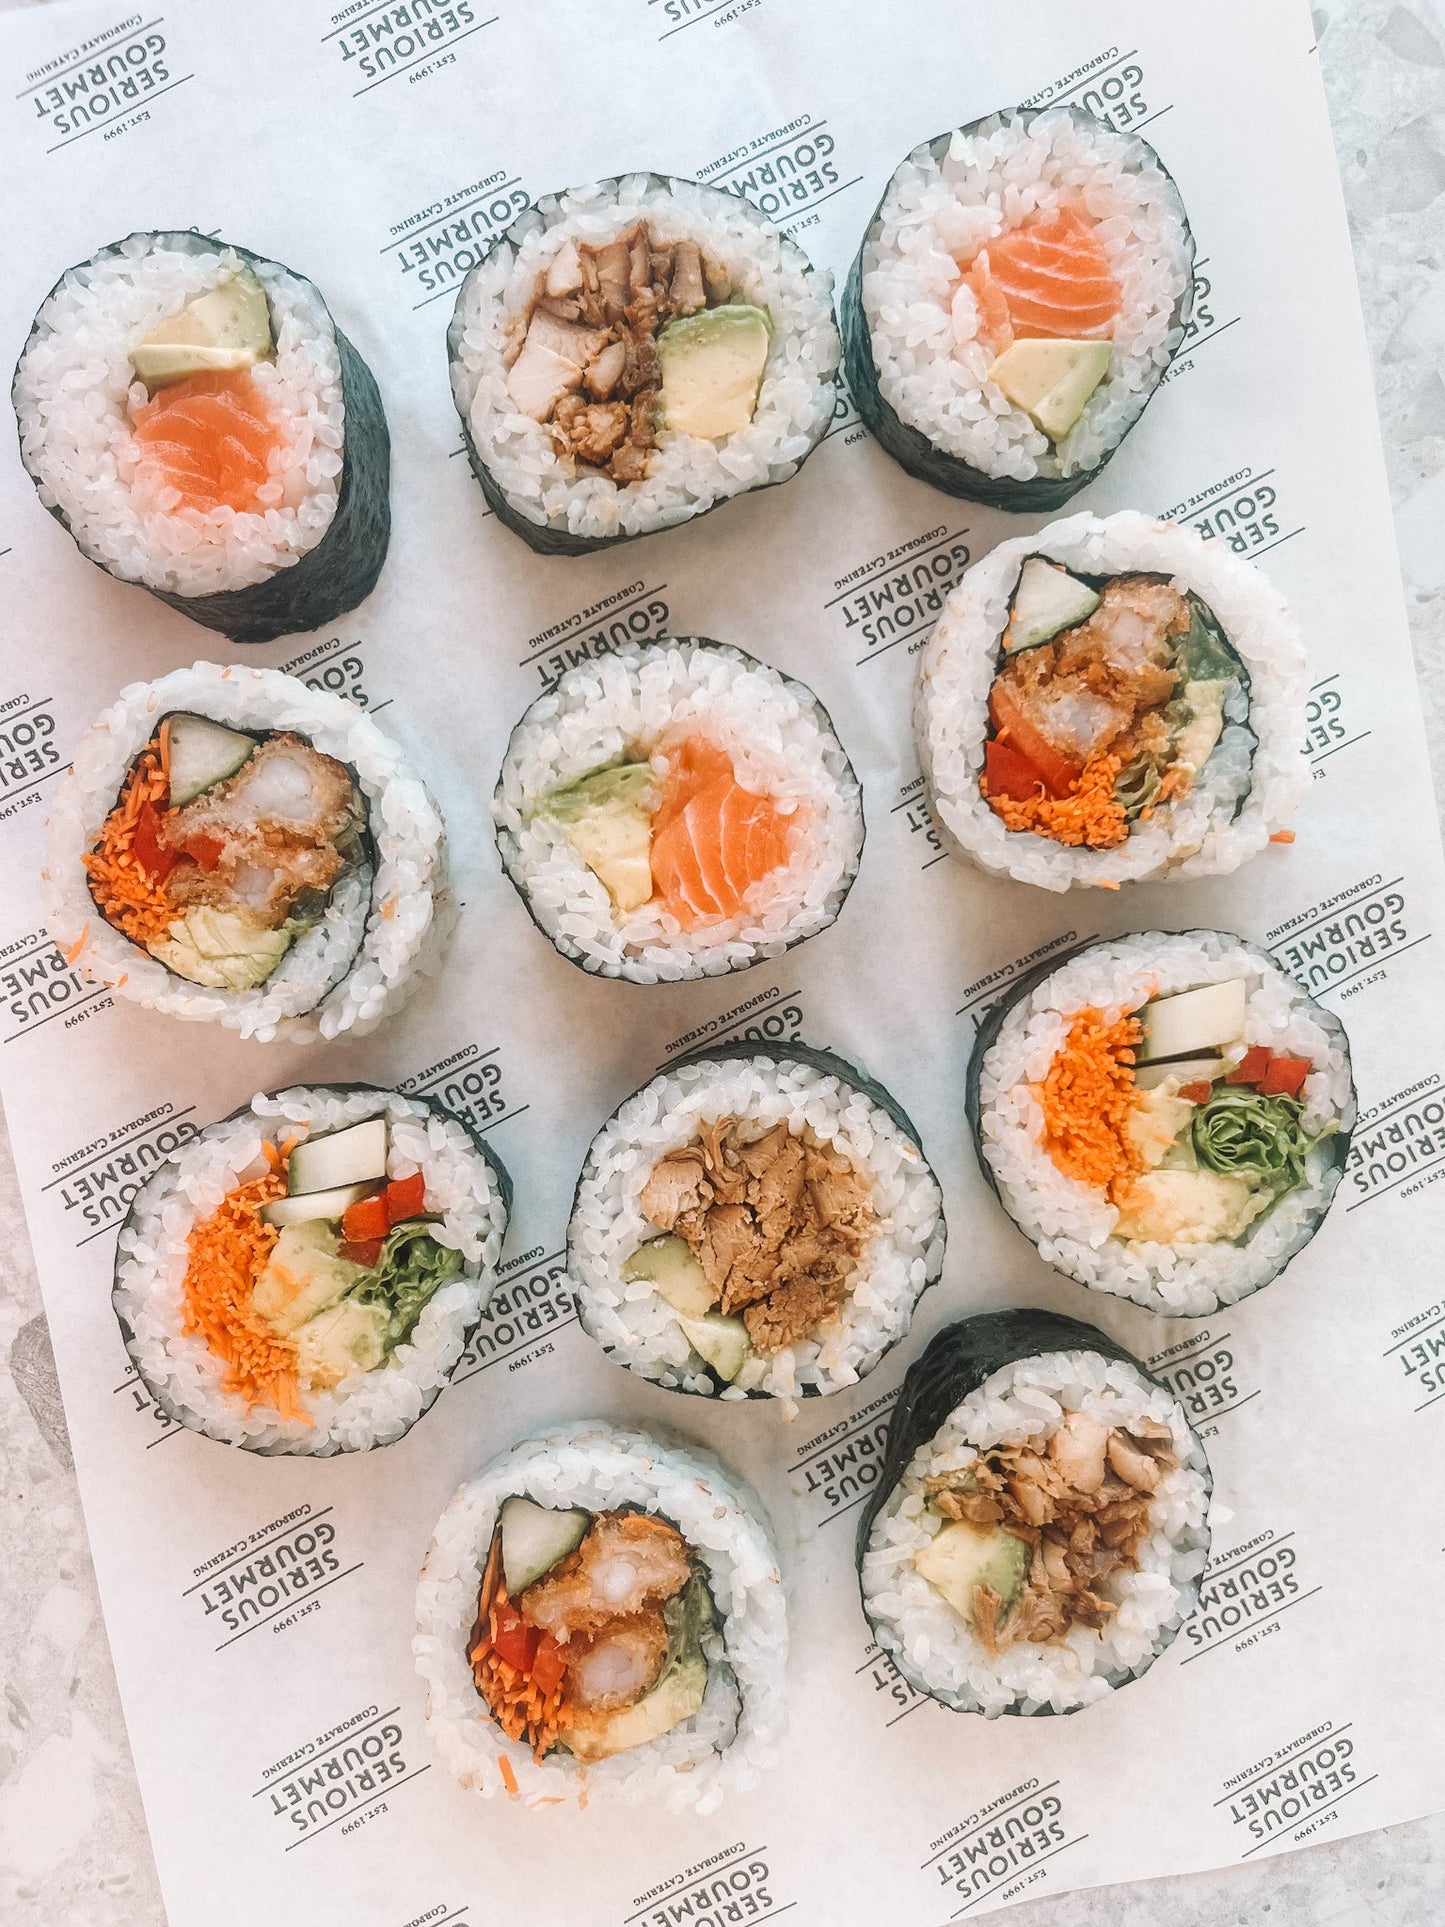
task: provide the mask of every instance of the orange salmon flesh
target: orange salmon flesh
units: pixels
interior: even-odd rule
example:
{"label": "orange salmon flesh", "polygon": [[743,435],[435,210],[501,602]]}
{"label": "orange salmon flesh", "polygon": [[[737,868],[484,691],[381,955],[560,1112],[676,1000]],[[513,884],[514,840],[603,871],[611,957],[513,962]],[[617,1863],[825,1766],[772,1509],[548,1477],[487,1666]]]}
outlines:
{"label": "orange salmon flesh", "polygon": [[164,387],[136,412],[131,428],[140,449],[140,469],[151,486],[175,488],[181,498],[180,506],[206,512],[222,506],[240,513],[258,508],[257,494],[268,478],[268,458],[281,439],[258,388],[247,373],[201,373]]}

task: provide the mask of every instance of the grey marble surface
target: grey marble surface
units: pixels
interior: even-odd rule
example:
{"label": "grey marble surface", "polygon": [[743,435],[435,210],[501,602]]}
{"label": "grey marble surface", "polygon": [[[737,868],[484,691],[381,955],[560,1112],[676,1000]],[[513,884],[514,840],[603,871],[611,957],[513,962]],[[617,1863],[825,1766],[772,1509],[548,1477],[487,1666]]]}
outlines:
{"label": "grey marble surface", "polygon": [[[0,1921],[18,1927],[162,1927],[164,1915],[99,1607],[52,1357],[8,1142],[0,1131]],[[1313,10],[1350,216],[1384,433],[1413,637],[1438,791],[1445,796],[1445,0],[1327,0]],[[1041,1900],[1007,1912],[1018,1927],[1338,1927],[1432,1927],[1445,1919],[1445,1820],[1444,1816],[1302,1850],[1246,1868]]]}

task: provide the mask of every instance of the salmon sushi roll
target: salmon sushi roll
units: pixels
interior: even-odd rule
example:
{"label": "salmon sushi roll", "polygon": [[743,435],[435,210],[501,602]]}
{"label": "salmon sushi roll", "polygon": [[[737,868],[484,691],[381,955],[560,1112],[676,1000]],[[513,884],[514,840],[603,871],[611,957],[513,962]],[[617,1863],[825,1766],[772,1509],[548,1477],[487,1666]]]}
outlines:
{"label": "salmon sushi roll", "polygon": [[68,271],[42,304],[17,367],[12,390],[23,460],[42,502],[70,533],[83,554],[119,580],[137,583],[190,618],[239,642],[260,642],[322,626],[357,606],[375,586],[389,542],[389,436],[376,383],[309,280],[250,251],[189,232],[135,233]]}
{"label": "salmon sushi roll", "polygon": [[1114,130],[1076,106],[997,114],[929,141],[909,155],[892,177],[849,275],[841,308],[845,371],[859,414],[880,443],[909,473],[951,494],[1022,513],[1058,508],[1098,474],[1138,419],[1184,338],[1192,307],[1194,243],[1176,186],[1147,141]]}
{"label": "salmon sushi roll", "polygon": [[1193,531],[1128,511],[1102,519],[1083,513],[1001,544],[968,571],[950,596],[921,662],[915,707],[916,735],[936,817],[955,844],[982,868],[1051,890],[1228,874],[1287,830],[1307,786],[1304,652],[1290,607],[1256,567]]}
{"label": "salmon sushi roll", "polygon": [[42,878],[51,937],[77,971],[146,1007],[193,1021],[211,1021],[257,1040],[328,1038],[372,1029],[435,970],[455,919],[441,814],[400,750],[356,704],[277,671],[200,664],[127,689],[77,744],[47,827],[47,862]]}
{"label": "salmon sushi roll", "polygon": [[648,984],[722,974],[776,956],[834,922],[856,874],[864,838],[860,785],[822,707],[809,689],[735,649],[701,637],[632,646],[568,672],[526,711],[509,744],[492,805],[499,853],[532,918],[566,958],[591,972]]}

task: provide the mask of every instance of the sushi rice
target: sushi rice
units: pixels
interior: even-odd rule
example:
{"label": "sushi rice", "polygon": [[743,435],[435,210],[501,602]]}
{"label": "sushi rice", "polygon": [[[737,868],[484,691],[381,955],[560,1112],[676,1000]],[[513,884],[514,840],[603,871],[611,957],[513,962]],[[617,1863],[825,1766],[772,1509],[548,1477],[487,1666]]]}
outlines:
{"label": "sushi rice", "polygon": [[[611,1798],[710,1814],[728,1792],[749,1790],[772,1760],[786,1725],[784,1686],[788,1633],[784,1592],[772,1532],[760,1502],[747,1486],[702,1449],[677,1447],[647,1433],[586,1420],[550,1428],[506,1451],[456,1492],[439,1519],[417,1586],[414,1654],[426,1691],[428,1727],[440,1762],[467,1787],[487,1797],[513,1789],[528,1806]],[[637,1509],[673,1524],[703,1563],[719,1626],[704,1638],[709,1680],[701,1710],[662,1737],[587,1766],[559,1750],[537,1763],[527,1745],[508,1739],[487,1713],[473,1680],[468,1654],[484,1567],[502,1500],[517,1493],[547,1508]]]}
{"label": "sushi rice", "polygon": [[[1092,943],[1028,981],[1007,1001],[1001,1018],[981,1029],[970,1071],[972,1118],[979,1155],[1005,1209],[1050,1265],[1079,1283],[1174,1317],[1199,1317],[1240,1300],[1271,1281],[1317,1232],[1337,1189],[1356,1112],[1348,1043],[1341,1025],[1263,951],[1227,933],[1199,930],[1176,933],[1148,932]],[[1104,1192],[1060,1171],[1045,1145],[1038,1087],[1068,1036],[1071,1020],[1079,1010],[1097,1009],[1107,1022],[1169,993],[1241,978],[1247,983],[1244,1043],[1309,1061],[1301,1093],[1303,1130],[1313,1141],[1304,1162],[1304,1182],[1251,1224],[1242,1240],[1184,1245],[1126,1241],[1114,1234],[1121,1214]]]}
{"label": "sushi rice", "polygon": [[[506,1177],[457,1119],[429,1100],[363,1087],[322,1087],[258,1094],[244,1110],[200,1132],[154,1173],[135,1198],[119,1235],[112,1300],[131,1362],[162,1412],[173,1421],[214,1439],[267,1455],[329,1456],[390,1443],[402,1436],[444,1389],[491,1294],[508,1218]],[[263,1146],[334,1132],[381,1115],[389,1128],[389,1178],[424,1173],[432,1238],[462,1256],[461,1272],[437,1285],[409,1336],[377,1370],[351,1373],[331,1389],[306,1393],[310,1425],[263,1406],[252,1408],[222,1388],[223,1364],[200,1335],[184,1332],[184,1286],[191,1229],[214,1214],[228,1194],[266,1169]]]}
{"label": "sushi rice", "polygon": [[[735,649],[703,638],[679,638],[644,646],[625,644],[616,653],[569,671],[525,712],[509,743],[492,804],[498,847],[505,868],[538,925],[562,954],[591,972],[645,984],[719,975],[772,958],[833,923],[858,871],[864,832],[860,785],[822,707],[809,689]],[[788,863],[755,884],[741,913],[685,929],[654,899],[625,914],[616,911],[606,889],[555,821],[537,808],[550,793],[632,754],[650,754],[660,737],[691,729],[729,754],[741,785],[770,797],[784,815],[807,811],[807,831],[796,834]]]}
{"label": "sushi rice", "polygon": [[[436,970],[456,912],[447,879],[444,826],[435,804],[399,748],[353,702],[277,671],[199,663],[150,683],[130,685],[76,744],[71,771],[58,788],[49,823],[42,884],[51,936],[66,959],[82,974],[143,1006],[192,1021],[211,1021],[260,1041],[365,1034],[405,1001],[423,975]],[[349,767],[365,800],[374,861],[342,876],[321,919],[295,941],[265,983],[246,991],[206,988],[174,974],[102,918],[91,895],[82,858],[94,843],[134,763],[167,713],[192,712],[241,730],[292,731]]]}
{"label": "sushi rice", "polygon": [[[1220,543],[1138,513],[1122,512],[1103,519],[1084,512],[1001,544],[969,570],[949,598],[922,661],[915,699],[915,732],[936,815],[961,850],[986,870],[1055,891],[1153,878],[1192,878],[1231,873],[1289,822],[1307,786],[1305,655],[1290,607],[1259,571]],[[1094,579],[1140,572],[1166,577],[1180,593],[1194,592],[1216,616],[1248,677],[1248,695],[1230,697],[1223,733],[1193,787],[1132,824],[1125,842],[1113,848],[1068,847],[1031,831],[1010,831],[981,792],[991,691],[1010,605],[1024,562],[1035,555]]]}
{"label": "sushi rice", "polygon": [[[592,1141],[577,1190],[568,1231],[569,1276],[583,1326],[617,1362],[669,1389],[724,1399],[821,1396],[843,1389],[864,1377],[908,1330],[918,1298],[941,1273],[946,1235],[939,1184],[912,1134],[855,1071],[825,1053],[722,1049],[666,1069],[626,1101]],[[741,1383],[722,1385],[693,1348],[666,1300],[648,1282],[623,1277],[625,1259],[657,1233],[640,1204],[640,1193],[663,1156],[694,1141],[702,1124],[738,1117],[758,1136],[780,1122],[837,1150],[866,1178],[878,1226],[854,1272],[838,1314],[820,1333],[750,1360]]]}
{"label": "sushi rice", "polygon": [[[1147,1670],[1195,1608],[1208,1550],[1209,1477],[1205,1454],[1176,1399],[1130,1362],[1085,1349],[1026,1356],[995,1371],[955,1407],[938,1431],[920,1444],[874,1519],[860,1566],[864,1607],[876,1638],[912,1686],[956,1710],[1000,1714],[1068,1713],[1098,1701]],[[1149,1533],[1138,1553],[1138,1570],[1116,1572],[1103,1586],[1117,1607],[1100,1632],[1076,1623],[1058,1642],[1020,1640],[991,1658],[972,1627],[910,1563],[944,1523],[927,1509],[924,1479],[969,1467],[982,1448],[1044,1441],[1076,1410],[1111,1428],[1146,1419],[1170,1427],[1178,1465],[1161,1476],[1149,1510]]]}

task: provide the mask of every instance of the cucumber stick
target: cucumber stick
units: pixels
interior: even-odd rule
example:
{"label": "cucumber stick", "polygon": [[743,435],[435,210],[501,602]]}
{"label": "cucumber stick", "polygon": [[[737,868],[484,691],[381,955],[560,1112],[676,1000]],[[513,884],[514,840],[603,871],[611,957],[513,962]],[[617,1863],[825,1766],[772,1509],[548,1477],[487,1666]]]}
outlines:
{"label": "cucumber stick", "polygon": [[287,1167],[288,1193],[293,1197],[359,1184],[372,1184],[387,1177],[388,1134],[386,1120],[376,1116],[337,1132],[304,1140],[290,1154]]}
{"label": "cucumber stick", "polygon": [[508,1595],[512,1600],[580,1545],[591,1523],[591,1515],[583,1509],[556,1510],[539,1505],[521,1495],[507,1497],[500,1510],[503,1573]]}

